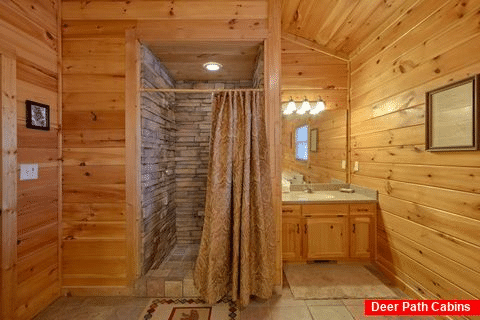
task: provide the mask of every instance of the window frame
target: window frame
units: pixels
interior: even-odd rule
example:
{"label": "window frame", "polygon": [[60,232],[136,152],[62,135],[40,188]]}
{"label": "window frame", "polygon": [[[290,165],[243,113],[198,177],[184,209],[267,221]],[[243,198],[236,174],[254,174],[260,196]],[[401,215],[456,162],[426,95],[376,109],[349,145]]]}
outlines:
{"label": "window frame", "polygon": [[[298,161],[304,162],[308,161],[309,157],[309,126],[308,124],[304,124],[295,128],[295,139],[294,144],[295,160]],[[300,143],[305,143],[306,157],[304,158],[299,158],[298,155],[298,147]],[[306,132],[306,140],[299,141],[298,138],[298,130],[304,128],[305,128]]]}

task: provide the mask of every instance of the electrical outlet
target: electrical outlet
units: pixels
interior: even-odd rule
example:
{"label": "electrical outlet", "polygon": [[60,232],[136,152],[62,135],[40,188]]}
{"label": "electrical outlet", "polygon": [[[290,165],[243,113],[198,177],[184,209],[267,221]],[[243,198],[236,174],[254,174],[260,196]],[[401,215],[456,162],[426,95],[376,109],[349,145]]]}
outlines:
{"label": "electrical outlet", "polygon": [[38,164],[20,164],[20,180],[33,180],[38,179]]}
{"label": "electrical outlet", "polygon": [[341,163],[341,167],[342,169],[346,169],[346,160],[342,160]]}
{"label": "electrical outlet", "polygon": [[359,163],[360,162],[356,161],[354,163],[354,172],[358,172],[359,170]]}

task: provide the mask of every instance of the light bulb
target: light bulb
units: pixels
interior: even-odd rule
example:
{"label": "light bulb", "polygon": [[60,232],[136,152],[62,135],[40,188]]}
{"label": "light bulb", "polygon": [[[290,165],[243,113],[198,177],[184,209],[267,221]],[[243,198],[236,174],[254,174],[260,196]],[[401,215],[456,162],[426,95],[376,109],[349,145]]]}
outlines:
{"label": "light bulb", "polygon": [[325,102],[320,98],[317,103],[315,107],[311,110],[310,109],[310,114],[314,115],[319,113],[324,110],[325,110]]}
{"label": "light bulb", "polygon": [[305,98],[300,108],[297,112],[298,114],[302,115],[304,114],[311,109],[311,107],[307,99]]}
{"label": "light bulb", "polygon": [[296,111],[296,105],[292,98],[291,98],[287,105],[286,109],[284,110],[283,114],[288,115],[289,115]]}

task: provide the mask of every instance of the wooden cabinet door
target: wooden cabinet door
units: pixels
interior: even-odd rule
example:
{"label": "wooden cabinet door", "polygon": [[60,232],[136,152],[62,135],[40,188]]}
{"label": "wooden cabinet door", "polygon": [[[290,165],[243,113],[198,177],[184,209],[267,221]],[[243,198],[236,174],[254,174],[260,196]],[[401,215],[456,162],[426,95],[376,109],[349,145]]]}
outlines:
{"label": "wooden cabinet door", "polygon": [[301,218],[291,217],[283,217],[282,222],[282,256],[283,260],[288,261],[296,261],[301,260],[302,256],[302,233]]}
{"label": "wooden cabinet door", "polygon": [[323,217],[307,218],[305,224],[307,240],[307,259],[323,259],[344,258],[348,257],[348,245],[347,222],[347,217],[343,216],[331,217],[327,216]]}
{"label": "wooden cabinet door", "polygon": [[371,215],[366,216],[350,216],[350,258],[373,258],[374,252],[374,228],[375,226],[373,222],[374,217],[375,216]]}

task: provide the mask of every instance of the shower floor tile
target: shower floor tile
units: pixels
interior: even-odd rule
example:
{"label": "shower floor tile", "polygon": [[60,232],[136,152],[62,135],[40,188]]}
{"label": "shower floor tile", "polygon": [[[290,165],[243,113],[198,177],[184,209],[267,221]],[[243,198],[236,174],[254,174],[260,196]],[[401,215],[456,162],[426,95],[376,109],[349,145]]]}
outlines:
{"label": "shower floor tile", "polygon": [[[158,294],[163,292],[165,296],[172,295],[172,289],[177,297],[199,297],[198,293],[193,285],[193,271],[198,254],[199,248],[199,244],[177,244],[172,250],[171,252],[159,266],[149,271],[145,277],[147,292],[147,296],[158,297],[163,297]],[[161,288],[158,286],[164,286]]]}

